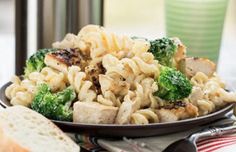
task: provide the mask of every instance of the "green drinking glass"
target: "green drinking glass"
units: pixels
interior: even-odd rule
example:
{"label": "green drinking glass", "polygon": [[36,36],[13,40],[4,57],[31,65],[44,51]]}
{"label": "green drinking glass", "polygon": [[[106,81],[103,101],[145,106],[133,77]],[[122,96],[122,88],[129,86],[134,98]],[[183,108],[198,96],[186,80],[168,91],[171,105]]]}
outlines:
{"label": "green drinking glass", "polygon": [[165,0],[165,10],[166,28],[166,32],[168,37],[179,37],[183,43],[187,46],[187,50],[189,56],[205,57],[217,62],[219,54],[220,47],[223,28],[224,24],[224,20],[227,8],[228,0]]}

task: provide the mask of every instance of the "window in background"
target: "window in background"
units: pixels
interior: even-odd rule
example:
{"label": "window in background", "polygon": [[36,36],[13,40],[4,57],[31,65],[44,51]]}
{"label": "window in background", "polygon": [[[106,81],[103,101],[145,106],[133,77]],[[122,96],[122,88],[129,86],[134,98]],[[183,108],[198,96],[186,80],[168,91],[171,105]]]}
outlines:
{"label": "window in background", "polygon": [[28,4],[27,9],[28,9],[27,11],[29,12],[28,15],[27,25],[28,29],[27,35],[28,39],[27,50],[28,48],[27,52],[27,55],[28,57],[34,53],[37,49],[37,43],[36,45],[37,39],[37,16],[38,18],[37,13],[37,0],[28,0]]}
{"label": "window in background", "polygon": [[10,80],[11,77],[14,73],[15,68],[14,62],[15,64],[15,57],[14,59],[15,53],[15,43],[14,20],[14,0],[0,0],[0,45],[1,49],[0,62],[0,85],[1,85]]}
{"label": "window in background", "polygon": [[164,22],[164,1],[162,0],[151,0],[147,1],[139,0],[118,0],[120,1],[114,0],[106,0],[104,3],[104,26],[110,30],[117,32],[119,34],[127,34],[133,36],[140,36],[149,38],[153,38],[162,37],[165,35]]}

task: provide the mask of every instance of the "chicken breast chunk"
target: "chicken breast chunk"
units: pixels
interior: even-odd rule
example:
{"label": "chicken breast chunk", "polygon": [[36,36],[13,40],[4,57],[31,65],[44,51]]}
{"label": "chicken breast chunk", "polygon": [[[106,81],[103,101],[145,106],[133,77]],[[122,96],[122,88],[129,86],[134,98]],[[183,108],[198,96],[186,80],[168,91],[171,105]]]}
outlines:
{"label": "chicken breast chunk", "polygon": [[194,76],[197,72],[201,72],[205,74],[209,77],[211,77],[215,71],[216,70],[216,66],[215,63],[214,63],[208,59],[195,57],[187,57],[183,59],[180,62],[179,66],[179,70],[184,73],[189,77],[190,77]]}
{"label": "chicken breast chunk", "polygon": [[113,124],[115,120],[115,118],[117,114],[118,109],[117,107],[107,106],[100,104],[96,102],[81,102],[77,101],[79,102],[74,103],[73,108],[74,108],[73,113],[73,122],[79,123],[83,123],[100,124]]}
{"label": "chicken breast chunk", "polygon": [[82,54],[82,52],[78,49],[74,49],[70,48],[72,49],[60,49],[54,52],[53,52],[46,54],[44,61],[47,66],[51,67],[60,71],[64,73],[67,73],[67,69],[68,67],[74,65],[78,65],[83,71],[86,65],[87,67],[88,63],[88,60],[91,60],[86,55]]}
{"label": "chicken breast chunk", "polygon": [[171,109],[164,109],[164,108],[156,110],[156,112],[158,115],[161,122],[171,122],[184,119],[197,117],[199,115],[198,110],[198,108],[192,104],[191,103],[187,103],[184,107],[182,107]]}

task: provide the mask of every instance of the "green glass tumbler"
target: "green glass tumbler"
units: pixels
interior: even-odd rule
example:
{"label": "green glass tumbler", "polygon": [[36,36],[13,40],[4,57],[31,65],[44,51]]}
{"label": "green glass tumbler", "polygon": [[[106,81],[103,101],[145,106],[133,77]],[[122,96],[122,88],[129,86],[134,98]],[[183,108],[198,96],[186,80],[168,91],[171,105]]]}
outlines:
{"label": "green glass tumbler", "polygon": [[224,20],[227,8],[228,0],[165,0],[165,10],[166,28],[166,32],[168,37],[179,37],[182,42],[187,46],[187,52],[188,56],[192,56],[205,57],[217,62],[218,60],[219,53],[221,42],[222,33],[224,24]]}

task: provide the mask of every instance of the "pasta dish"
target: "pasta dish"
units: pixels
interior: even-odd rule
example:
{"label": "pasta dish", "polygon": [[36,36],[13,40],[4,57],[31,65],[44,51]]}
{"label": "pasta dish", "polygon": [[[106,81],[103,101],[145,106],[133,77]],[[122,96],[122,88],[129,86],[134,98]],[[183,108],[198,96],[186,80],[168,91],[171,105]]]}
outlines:
{"label": "pasta dish", "polygon": [[108,31],[104,28],[96,25],[88,25],[81,29],[78,35],[71,34],[67,34],[62,41],[53,43],[51,48],[43,49],[39,50],[27,60],[23,79],[15,75],[12,79],[12,84],[7,87],[5,94],[12,105],[25,105],[53,120],[72,121],[78,123],[109,124],[144,124],[175,121],[202,116],[213,112],[223,107],[227,104],[236,101],[236,93],[227,91],[223,82],[217,75],[215,71],[216,65],[211,61],[204,58],[190,57],[186,56],[186,48],[178,38],[163,38],[152,40],[144,38],[117,35]]}

